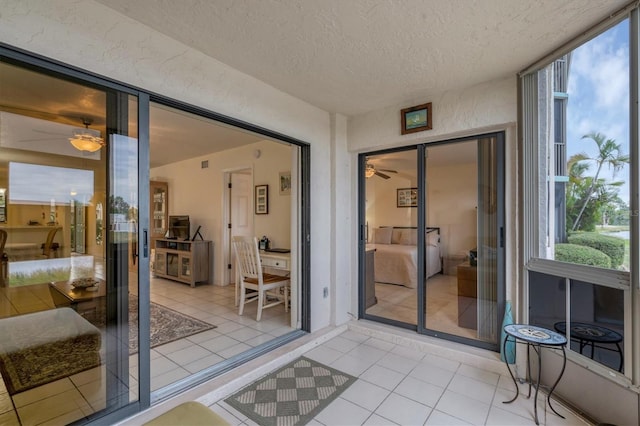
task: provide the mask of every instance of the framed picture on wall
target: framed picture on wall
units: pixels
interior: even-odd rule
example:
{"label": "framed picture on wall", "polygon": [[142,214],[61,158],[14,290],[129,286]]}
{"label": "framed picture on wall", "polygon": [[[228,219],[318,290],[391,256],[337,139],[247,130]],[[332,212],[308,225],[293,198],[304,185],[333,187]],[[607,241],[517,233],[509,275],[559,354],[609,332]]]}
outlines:
{"label": "framed picture on wall", "polygon": [[279,175],[279,194],[282,195],[290,195],[291,187],[291,173],[289,172],[280,172]]}
{"label": "framed picture on wall", "polygon": [[397,191],[397,208],[404,207],[417,207],[417,188],[398,188]]}
{"label": "framed picture on wall", "polygon": [[255,188],[255,215],[262,214],[268,214],[268,185],[257,185]]}
{"label": "framed picture on wall", "polygon": [[432,129],[432,103],[424,103],[426,104],[419,105],[401,110],[401,134],[408,134]]}

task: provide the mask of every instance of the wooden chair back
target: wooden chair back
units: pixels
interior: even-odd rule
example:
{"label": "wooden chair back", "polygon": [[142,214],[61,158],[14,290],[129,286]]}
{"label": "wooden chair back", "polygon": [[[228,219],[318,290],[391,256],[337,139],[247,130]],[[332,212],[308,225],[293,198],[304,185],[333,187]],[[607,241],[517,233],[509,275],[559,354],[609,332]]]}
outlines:
{"label": "wooden chair back", "polygon": [[233,236],[233,244],[236,257],[236,261],[240,275],[241,275],[240,279],[245,280],[249,279],[252,280],[262,281],[262,270],[260,257],[258,247],[258,242],[256,237]]}
{"label": "wooden chair back", "polygon": [[49,258],[51,255],[51,251],[53,243],[54,238],[58,228],[53,228],[48,232],[46,240],[43,246],[43,256]]}

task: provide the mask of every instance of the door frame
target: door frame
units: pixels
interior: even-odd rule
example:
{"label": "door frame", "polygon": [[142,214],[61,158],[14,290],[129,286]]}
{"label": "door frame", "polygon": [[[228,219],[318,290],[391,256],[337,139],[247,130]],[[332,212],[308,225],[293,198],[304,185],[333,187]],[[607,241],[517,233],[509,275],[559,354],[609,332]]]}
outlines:
{"label": "door frame", "polygon": [[[231,178],[234,173],[242,171],[249,170],[252,183],[254,174],[253,166],[248,166],[243,166],[226,169],[223,169],[223,211],[221,227],[223,238],[223,245],[222,249],[224,254],[223,265],[225,271],[223,275],[223,281],[222,285],[229,285],[232,283],[233,269],[232,271],[233,264],[232,260],[231,235],[232,228],[230,226],[232,204],[231,201],[231,194],[233,190],[231,186]],[[253,218],[251,221],[251,227],[254,227]],[[253,211],[249,211],[251,217],[253,217]]]}
{"label": "door frame", "polygon": [[[499,244],[497,252],[497,292],[496,323],[499,330],[503,318],[506,298],[505,269],[505,237],[504,232],[505,218],[505,130],[475,135],[383,150],[359,153],[358,158],[358,297],[358,318],[370,320],[402,328],[414,330],[418,333],[485,349],[499,351],[500,332],[493,343],[472,339],[427,328],[425,322],[425,284],[417,286],[416,325],[366,313],[365,302],[366,276],[365,272],[366,268],[365,255],[367,226],[366,221],[366,181],[365,174],[366,160],[369,156],[417,149],[418,229],[426,229],[426,188],[425,184],[426,172],[426,151],[428,147],[440,146],[460,142],[490,138],[495,138],[497,143],[496,156],[498,188],[498,232]],[[424,248],[425,236],[423,232],[418,232],[417,277],[424,276],[425,267]]]}

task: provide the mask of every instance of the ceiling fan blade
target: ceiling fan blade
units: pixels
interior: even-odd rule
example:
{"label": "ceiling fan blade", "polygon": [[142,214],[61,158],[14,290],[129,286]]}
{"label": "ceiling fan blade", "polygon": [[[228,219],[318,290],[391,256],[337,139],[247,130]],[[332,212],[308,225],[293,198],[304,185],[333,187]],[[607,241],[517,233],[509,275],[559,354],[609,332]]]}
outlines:
{"label": "ceiling fan blade", "polygon": [[377,172],[376,170],[375,175],[385,179],[389,179],[391,177],[387,175],[378,171]]}
{"label": "ceiling fan blade", "polygon": [[387,169],[377,169],[377,170],[390,173],[399,173],[395,170]]}

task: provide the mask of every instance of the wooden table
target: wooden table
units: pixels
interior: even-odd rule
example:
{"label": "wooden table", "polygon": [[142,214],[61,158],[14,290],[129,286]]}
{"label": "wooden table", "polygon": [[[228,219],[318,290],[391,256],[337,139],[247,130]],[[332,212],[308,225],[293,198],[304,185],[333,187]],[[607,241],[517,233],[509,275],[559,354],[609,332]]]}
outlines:
{"label": "wooden table", "polygon": [[54,303],[56,307],[70,307],[80,313],[95,309],[102,302],[106,295],[106,284],[104,280],[96,279],[98,282],[98,291],[89,291],[84,288],[74,288],[71,284],[72,281],[62,281],[49,283],[49,289]]}

